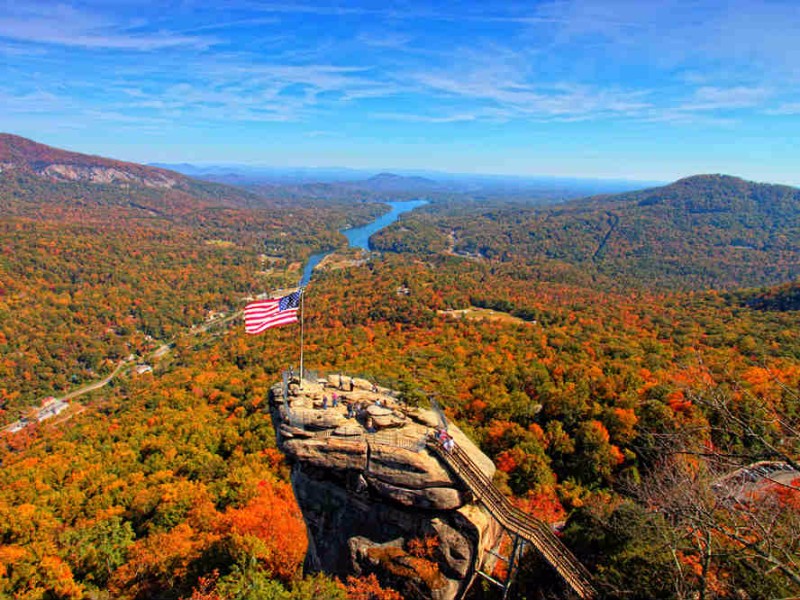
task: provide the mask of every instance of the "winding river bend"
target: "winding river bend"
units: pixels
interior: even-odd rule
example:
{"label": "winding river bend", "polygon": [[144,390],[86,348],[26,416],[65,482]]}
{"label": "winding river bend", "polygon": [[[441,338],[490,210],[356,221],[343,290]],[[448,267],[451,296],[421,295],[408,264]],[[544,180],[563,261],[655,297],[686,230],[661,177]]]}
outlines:
{"label": "winding river bend", "polygon": [[[382,215],[370,223],[364,226],[347,229],[341,231],[347,238],[350,246],[370,250],[369,243],[369,237],[380,230],[395,222],[401,214],[408,212],[420,206],[427,204],[428,200],[411,200],[405,201],[384,202],[392,208],[388,213]],[[304,269],[300,283],[301,287],[306,286],[311,278],[313,270],[325,257],[336,250],[311,255]]]}

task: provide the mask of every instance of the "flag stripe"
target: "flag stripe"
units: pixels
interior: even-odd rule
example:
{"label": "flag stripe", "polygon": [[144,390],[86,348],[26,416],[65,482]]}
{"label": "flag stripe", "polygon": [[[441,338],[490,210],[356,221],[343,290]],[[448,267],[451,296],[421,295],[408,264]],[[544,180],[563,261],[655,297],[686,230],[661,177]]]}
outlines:
{"label": "flag stripe", "polygon": [[271,327],[297,322],[298,303],[301,292],[299,291],[283,297],[256,301],[249,304],[244,308],[245,320],[245,331],[249,334],[258,334]]}
{"label": "flag stripe", "polygon": [[278,314],[273,317],[248,324],[247,322],[246,325],[245,332],[251,334],[257,334],[262,332],[269,328],[299,321],[298,320],[297,313],[297,309],[291,309]]}
{"label": "flag stripe", "polygon": [[269,313],[274,312],[279,309],[279,301],[274,299],[273,300],[259,301],[248,304],[245,308],[245,314]]}
{"label": "flag stripe", "polygon": [[279,311],[276,310],[254,310],[250,311],[245,311],[245,317],[253,319],[258,319],[271,316]]}

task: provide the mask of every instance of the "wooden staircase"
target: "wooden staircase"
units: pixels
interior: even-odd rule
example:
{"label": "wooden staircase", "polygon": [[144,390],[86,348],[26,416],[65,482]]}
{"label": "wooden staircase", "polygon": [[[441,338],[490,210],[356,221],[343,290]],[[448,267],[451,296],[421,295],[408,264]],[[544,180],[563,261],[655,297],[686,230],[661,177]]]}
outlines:
{"label": "wooden staircase", "polygon": [[508,575],[505,583],[499,582],[479,571],[478,573],[503,587],[505,599],[515,571],[516,563],[526,543],[532,545],[545,560],[551,565],[567,584],[580,598],[590,599],[596,596],[591,576],[587,570],[558,538],[546,523],[521,511],[506,498],[463,450],[456,446],[449,451],[445,450],[438,441],[430,440],[427,446],[447,464],[474,496],[475,500],[483,504],[492,516],[509,534],[514,541],[514,549],[509,559]]}

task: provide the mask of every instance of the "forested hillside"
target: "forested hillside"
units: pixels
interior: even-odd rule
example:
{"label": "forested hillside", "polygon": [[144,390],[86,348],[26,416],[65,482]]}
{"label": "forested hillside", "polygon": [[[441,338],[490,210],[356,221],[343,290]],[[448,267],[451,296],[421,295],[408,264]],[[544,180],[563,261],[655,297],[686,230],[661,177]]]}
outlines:
{"label": "forested hillside", "polygon": [[769,288],[754,290],[743,290],[731,295],[735,300],[753,308],[760,310],[771,311],[800,311],[800,280]]}
{"label": "forested hillside", "polygon": [[[800,495],[791,479],[780,485],[735,470],[760,460],[797,467],[800,390],[800,313],[791,309],[772,310],[755,299],[791,296],[793,287],[724,294],[708,288],[715,281],[745,286],[761,267],[772,265],[760,281],[779,282],[796,268],[796,191],[735,184],[751,195],[723,201],[737,211],[688,213],[657,192],[587,201],[557,210],[540,211],[502,204],[440,202],[416,211],[374,238],[379,248],[400,250],[316,272],[305,297],[305,364],[321,371],[344,371],[396,387],[412,402],[432,395],[498,465],[497,485],[522,509],[563,528],[563,540],[589,565],[605,598],[793,597],[800,593]],[[172,205],[144,186],[25,179],[0,173],[0,356],[0,393],[7,423],[18,417],[23,407],[109,373],[130,352],[153,365],[153,372],[129,372],[74,402],[65,415],[0,437],[0,594],[20,598],[240,599],[273,598],[397,598],[371,580],[303,579],[305,534],[265,405],[267,390],[299,356],[296,325],[248,337],[238,322],[196,327],[243,306],[246,296],[297,282],[302,261],[313,251],[343,245],[338,229],[385,211],[379,204],[279,203],[261,197],[251,206],[231,206],[188,194]],[[716,262],[700,257],[714,239],[729,240],[738,226],[760,250],[734,274],[736,249],[720,244]],[[557,595],[557,579],[528,556],[520,574],[520,589]],[[687,267],[684,274],[655,260],[671,239]],[[713,207],[731,181],[701,179],[709,185],[708,202],[691,205]],[[497,597],[477,586],[474,597]],[[692,179],[675,185],[698,190]],[[681,241],[679,229],[697,234]]]}
{"label": "forested hillside", "polygon": [[[336,231],[347,224],[367,221],[386,209],[378,204],[281,205],[266,198],[253,198],[240,190],[184,180],[185,189],[156,189],[139,185],[82,181],[53,181],[47,177],[14,169],[0,173],[0,352],[0,421],[14,421],[26,407],[49,395],[60,395],[78,384],[94,380],[111,372],[121,359],[133,354],[142,358],[190,328],[204,324],[211,316],[242,309],[246,298],[299,280],[302,262],[312,252],[339,246],[347,241]],[[45,159],[65,160],[58,151],[37,145],[18,144],[12,158],[26,165],[20,156],[28,156],[30,164],[44,164]],[[93,163],[105,160],[67,153],[75,165],[79,159]],[[147,167],[136,166],[141,176],[151,173]],[[257,206],[243,209],[242,198]]]}
{"label": "forested hillside", "polygon": [[541,209],[495,204],[488,206],[472,203],[468,212],[459,204],[439,204],[376,236],[375,245],[383,250],[429,252],[450,245],[451,252],[476,258],[509,262],[518,260],[545,270],[567,270],[573,279],[588,276],[617,289],[655,286],[661,289],[717,289],[780,283],[800,277],[800,189],[755,183],[728,176],[696,176],[660,188],[570,202],[557,208]]}

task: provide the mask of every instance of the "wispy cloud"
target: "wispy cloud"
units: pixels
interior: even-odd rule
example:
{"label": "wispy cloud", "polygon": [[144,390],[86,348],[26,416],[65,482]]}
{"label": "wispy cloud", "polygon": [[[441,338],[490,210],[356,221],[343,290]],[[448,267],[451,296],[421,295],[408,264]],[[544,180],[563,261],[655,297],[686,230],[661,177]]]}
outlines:
{"label": "wispy cloud", "polygon": [[311,138],[335,137],[337,135],[335,131],[321,130],[313,130],[306,133],[305,132],[305,136]]}
{"label": "wispy cloud", "polygon": [[208,59],[195,63],[183,73],[184,82],[162,85],[154,78],[146,84],[133,87],[122,80],[116,90],[126,98],[124,104],[128,110],[150,111],[177,119],[186,118],[227,121],[299,121],[315,112],[332,110],[338,105],[385,97],[396,92],[395,85],[374,80],[365,67],[336,67],[328,65],[288,65],[258,64],[248,61],[229,58],[225,60]]}
{"label": "wispy cloud", "polygon": [[[627,130],[627,140],[642,139],[641,128],[682,138],[689,124],[693,135],[722,135],[768,115],[796,134],[791,117],[800,113],[795,89],[800,78],[800,47],[795,38],[800,25],[800,8],[794,0],[659,0],[651,3],[626,0],[538,0],[534,2],[482,2],[432,3],[421,0],[325,2],[306,0],[227,0],[215,3],[185,0],[164,6],[156,0],[25,0],[0,2],[0,113],[4,123],[36,123],[42,131],[66,122],[90,128],[100,122],[110,132],[125,131],[125,136],[158,131],[211,132],[223,138],[231,125],[240,134],[291,135],[298,147],[335,131],[345,146],[367,129],[375,139],[401,132],[416,140],[488,136],[541,138],[540,131],[583,132],[574,139]],[[225,141],[234,148],[240,138]],[[617,141],[606,137],[598,146]]]}
{"label": "wispy cloud", "polygon": [[386,9],[357,6],[355,2],[352,6],[335,5],[320,3],[296,3],[288,2],[284,3],[274,2],[241,2],[236,5],[238,9],[245,9],[256,12],[271,13],[311,14],[316,15],[331,16],[382,14],[386,12]]}
{"label": "wispy cloud", "polygon": [[767,114],[775,116],[800,115],[800,102],[787,102],[781,104],[774,108],[767,110]]}
{"label": "wispy cloud", "polygon": [[130,26],[92,13],[81,11],[65,4],[53,5],[30,3],[20,5],[9,2],[5,5],[10,8],[0,19],[0,38],[32,43],[49,44],[96,49],[135,50],[147,52],[169,48],[180,47],[207,48],[216,41],[208,38],[178,34],[167,31],[162,31],[143,33],[137,31]]}
{"label": "wispy cloud", "polygon": [[0,103],[3,107],[3,111],[12,114],[31,113],[49,114],[62,111],[69,106],[69,101],[50,92],[37,90],[19,93],[11,93],[0,89]]}
{"label": "wispy cloud", "polygon": [[28,44],[12,43],[4,43],[0,42],[0,55],[16,58],[21,57],[28,57],[36,55],[40,56],[44,55],[45,50],[41,48],[31,48]]}
{"label": "wispy cloud", "polygon": [[130,114],[117,111],[106,111],[88,110],[86,115],[95,120],[122,124],[139,125],[162,126],[168,123],[168,119]]}
{"label": "wispy cloud", "polygon": [[649,90],[624,89],[618,86],[599,86],[560,80],[552,80],[540,73],[542,58],[537,53],[493,45],[471,49],[455,48],[451,59],[439,68],[411,71],[407,80],[422,94],[440,98],[451,103],[460,101],[464,106],[457,105],[446,114],[436,114],[420,117],[431,122],[447,122],[459,120],[481,120],[506,121],[518,119],[547,120],[556,119],[569,120],[638,114],[652,107]]}
{"label": "wispy cloud", "polygon": [[[697,29],[697,16],[708,17],[708,35],[719,37],[720,22],[741,30],[741,22],[710,0],[700,0],[693,11],[677,0],[633,4],[626,0],[560,0],[530,5],[467,3],[458,11],[411,2],[405,5],[235,2],[221,7],[224,19],[203,4],[188,5],[193,17],[177,29],[169,16],[111,17],[108,11],[42,3],[8,4],[9,10],[0,19],[0,36],[19,44],[53,44],[101,51],[186,51],[179,59],[120,64],[114,71],[129,72],[141,96],[128,104],[133,108],[174,116],[229,114],[245,119],[299,120],[318,110],[391,99],[391,105],[368,109],[369,116],[432,123],[527,120],[651,119],[661,109],[677,123],[680,114],[766,108],[772,98],[769,85],[715,80],[707,76],[707,65],[685,64],[691,50],[673,48],[691,42],[705,45]],[[639,55],[657,54],[666,65],[691,67],[699,84],[692,96],[633,80],[612,81],[597,68],[583,70],[572,62],[587,55],[587,46],[597,50],[598,57],[637,66]],[[330,38],[327,28],[292,33],[281,20],[297,15],[332,20],[354,33],[349,40]],[[451,20],[479,29],[480,35],[452,34],[444,45],[424,35],[426,21]],[[229,56],[188,54],[218,46],[232,47],[231,30],[258,26],[265,30],[245,39],[251,46],[237,44]],[[489,23],[509,34],[504,37],[481,38]],[[763,18],[772,23],[785,13],[769,10]],[[184,88],[167,81],[182,78]],[[220,38],[198,35],[212,30]]]}
{"label": "wispy cloud", "polygon": [[[429,123],[434,124],[468,122],[490,117],[486,112],[480,111],[472,112],[454,112],[451,114],[435,115],[394,112],[380,112],[370,115],[375,119],[416,123]],[[504,121],[508,119],[504,117],[500,120]]]}
{"label": "wispy cloud", "polygon": [[435,93],[440,93],[488,103],[498,109],[503,109],[503,114],[509,118],[596,117],[614,115],[633,115],[653,106],[645,100],[647,91],[621,91],[594,89],[588,86],[568,85],[557,87],[532,83],[499,82],[492,76],[482,77],[477,73],[467,79],[455,78],[440,74],[418,74],[417,81]]}
{"label": "wispy cloud", "polygon": [[371,48],[402,50],[406,51],[410,49],[410,45],[413,39],[411,35],[394,32],[383,31],[381,32],[363,32],[358,35],[356,39],[357,42]]}
{"label": "wispy cloud", "polygon": [[751,78],[762,80],[772,77],[800,77],[800,47],[796,40],[800,22],[800,5],[793,0],[775,0],[768,2],[749,0],[697,0],[690,2],[682,0],[661,0],[650,2],[632,2],[628,0],[556,0],[536,5],[531,11],[534,16],[552,19],[544,28],[533,21],[531,31],[536,35],[553,43],[558,51],[563,51],[571,46],[592,49],[600,60],[645,65],[651,69],[673,69],[686,66],[697,72],[718,71],[722,67],[744,80]]}
{"label": "wispy cloud", "polygon": [[677,108],[687,111],[706,111],[751,108],[762,105],[772,94],[767,88],[755,88],[740,86],[726,88],[705,86],[696,90],[692,99],[687,103],[681,105]]}
{"label": "wispy cloud", "polygon": [[181,34],[192,34],[206,31],[223,30],[241,28],[251,28],[259,26],[272,25],[280,22],[279,18],[269,17],[251,17],[232,20],[224,20],[206,24],[186,28],[181,30]]}

